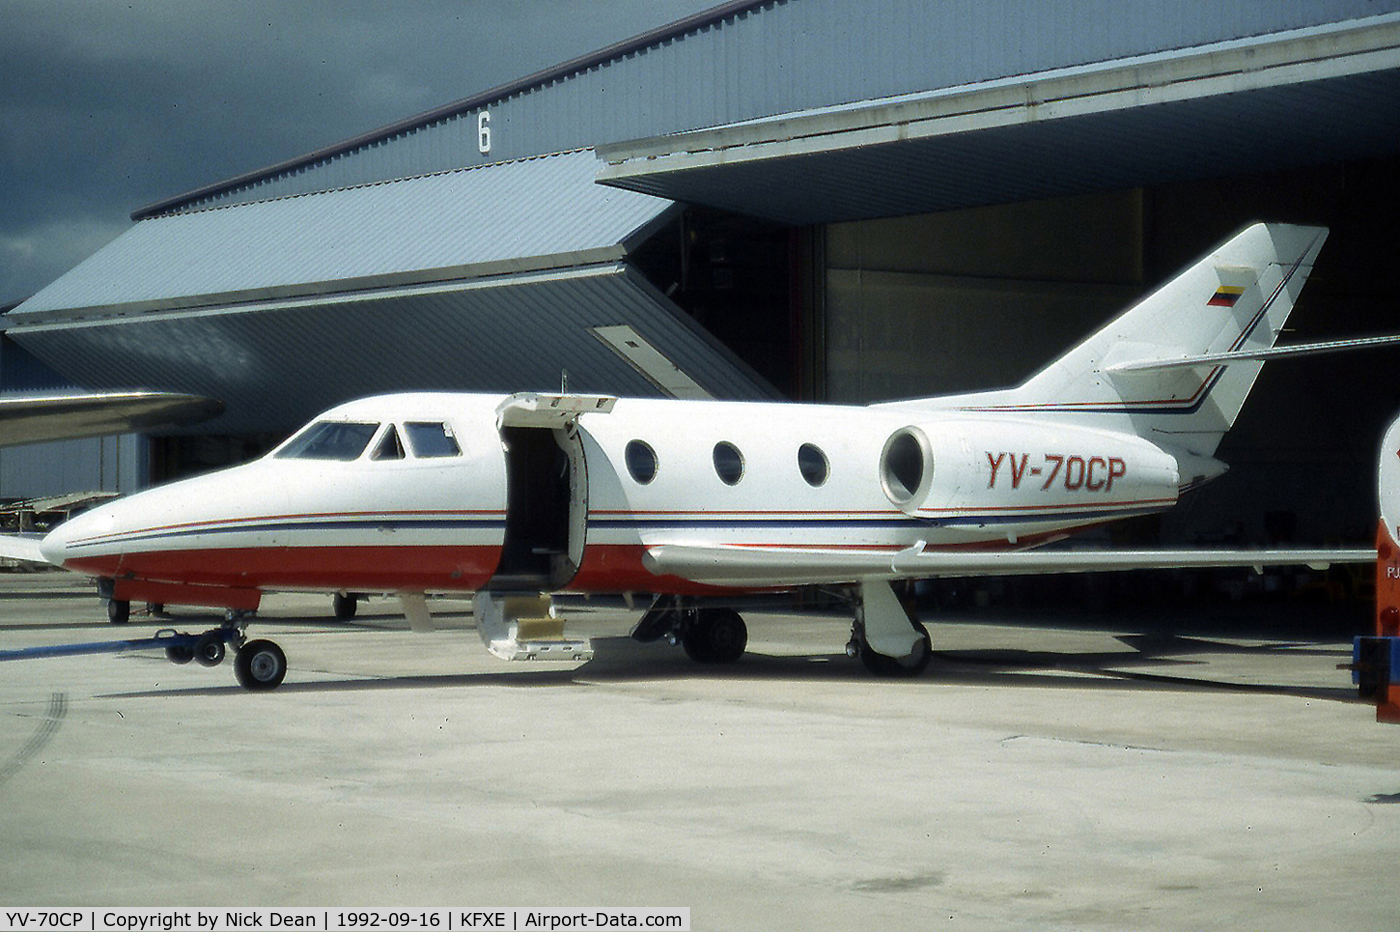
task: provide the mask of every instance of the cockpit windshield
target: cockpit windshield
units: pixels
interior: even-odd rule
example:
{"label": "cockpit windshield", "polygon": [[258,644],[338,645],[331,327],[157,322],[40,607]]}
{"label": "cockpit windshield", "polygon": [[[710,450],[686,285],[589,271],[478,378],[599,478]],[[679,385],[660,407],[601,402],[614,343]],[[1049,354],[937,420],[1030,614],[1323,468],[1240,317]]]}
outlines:
{"label": "cockpit windshield", "polygon": [[344,461],[352,461],[359,458],[379,427],[378,423],[360,422],[321,421],[308,427],[276,453],[276,457]]}

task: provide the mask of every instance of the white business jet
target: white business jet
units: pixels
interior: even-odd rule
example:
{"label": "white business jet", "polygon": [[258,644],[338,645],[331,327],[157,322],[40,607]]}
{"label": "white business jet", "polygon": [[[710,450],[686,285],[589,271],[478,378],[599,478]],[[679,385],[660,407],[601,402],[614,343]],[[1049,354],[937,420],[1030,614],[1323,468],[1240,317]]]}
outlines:
{"label": "white business jet", "polygon": [[1181,495],[1227,470],[1214,456],[1266,358],[1366,345],[1384,338],[1274,347],[1327,234],[1322,227],[1251,225],[1014,389],[860,406],[631,399],[571,394],[399,394],[367,398],[332,408],[259,461],[130,496],[81,514],[30,547],[30,555],[99,578],[115,620],[124,620],[130,601],[226,607],[230,621],[199,652],[212,660],[234,645],[238,680],[251,689],[274,689],[286,674],[285,654],[269,640],[244,641],[242,631],[267,589],[334,592],[343,615],[358,592],[397,593],[414,627],[428,623],[426,593],[475,592],[475,619],[487,648],[504,658],[587,657],[588,642],[566,637],[549,604],[551,592],[644,594],[653,599],[634,636],[672,636],[697,660],[719,664],[739,659],[748,638],[734,596],[821,584],[846,593],[854,615],[850,650],[877,674],[917,674],[932,655],[928,633],[898,600],[891,581],[926,577],[1374,560],[1374,550],[1179,550],[1099,551],[1033,550],[1089,527],[1171,508]]}

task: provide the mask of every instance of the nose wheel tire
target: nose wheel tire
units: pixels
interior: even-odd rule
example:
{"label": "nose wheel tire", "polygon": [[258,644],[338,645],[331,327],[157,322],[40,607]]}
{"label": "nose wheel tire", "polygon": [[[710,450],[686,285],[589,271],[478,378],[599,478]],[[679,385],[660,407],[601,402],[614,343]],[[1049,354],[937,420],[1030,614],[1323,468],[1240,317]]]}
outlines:
{"label": "nose wheel tire", "polygon": [[282,683],[287,671],[287,663],[285,655],[281,648],[273,642],[266,640],[254,640],[246,643],[237,653],[235,659],[235,675],[240,685],[251,691],[266,691],[274,689]]}

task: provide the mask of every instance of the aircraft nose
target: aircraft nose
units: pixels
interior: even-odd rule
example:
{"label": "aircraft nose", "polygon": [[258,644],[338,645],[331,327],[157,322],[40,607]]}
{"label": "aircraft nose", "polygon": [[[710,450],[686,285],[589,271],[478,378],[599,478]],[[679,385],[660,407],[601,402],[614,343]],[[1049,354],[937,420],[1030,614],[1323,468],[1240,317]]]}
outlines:
{"label": "aircraft nose", "polygon": [[100,506],[68,519],[48,533],[39,543],[40,552],[47,561],[58,566],[67,566],[74,557],[91,550],[97,539],[112,529],[115,519],[110,506]]}

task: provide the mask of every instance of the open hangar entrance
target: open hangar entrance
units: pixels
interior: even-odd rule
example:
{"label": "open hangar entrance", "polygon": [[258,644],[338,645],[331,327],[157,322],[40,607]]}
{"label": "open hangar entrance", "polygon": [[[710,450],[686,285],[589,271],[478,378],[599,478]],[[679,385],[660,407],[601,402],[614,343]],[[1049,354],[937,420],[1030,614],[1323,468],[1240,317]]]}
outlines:
{"label": "open hangar entrance", "polygon": [[[1280,343],[1299,343],[1400,331],[1400,286],[1389,267],[1398,245],[1400,159],[1357,161],[921,214],[794,227],[703,208],[688,208],[685,221],[652,242],[641,266],[656,285],[790,398],[861,403],[1014,385],[1238,229],[1257,220],[1327,225],[1329,238]],[[1291,542],[1367,542],[1374,532],[1374,463],[1382,430],[1400,406],[1400,391],[1393,379],[1397,350],[1380,349],[1269,362],[1218,455],[1232,467],[1225,477],[1187,496],[1173,512],[1113,529],[1115,543],[1260,545]]]}
{"label": "open hangar entrance", "polygon": [[[1332,231],[1281,342],[1304,342],[1400,330],[1400,290],[1389,264],[1397,246],[1397,160],[1350,163],[913,216],[826,225],[818,320],[824,339],[810,381],[817,396],[836,401],[868,402],[1017,384],[1079,338],[1242,226],[1257,219],[1328,225]],[[1175,541],[1367,540],[1375,523],[1374,462],[1383,427],[1400,405],[1400,389],[1393,383],[1394,349],[1270,362],[1220,452],[1232,472],[1182,504],[1153,536]]]}
{"label": "open hangar entrance", "polygon": [[[812,228],[801,282],[804,345],[797,349],[804,397],[860,403],[1014,385],[1235,231],[1256,220],[1327,225],[1330,235],[1280,344],[1400,332],[1400,286],[1391,268],[1400,239],[1399,159],[1380,159],[898,217],[827,224]],[[1381,434],[1400,406],[1396,349],[1382,349],[1275,361],[1265,366],[1242,413],[1217,455],[1232,467],[1224,477],[1188,495],[1172,512],[1112,527],[1102,535],[1116,545],[1250,545],[1370,541],[1376,520],[1375,465]],[[1073,604],[1154,590],[1170,596],[1200,585],[1237,593],[1302,582],[1228,574],[1141,574],[1087,579],[1025,579],[983,584],[1013,600],[1033,594],[1039,604],[1060,594]],[[1354,568],[1307,581],[1320,598],[1364,597],[1370,568]],[[1366,604],[1357,600],[1353,614],[1362,618]]]}

